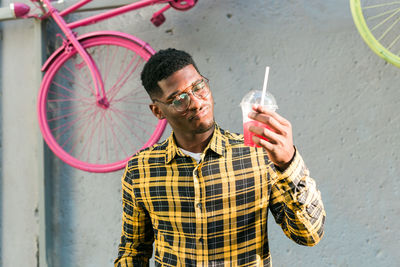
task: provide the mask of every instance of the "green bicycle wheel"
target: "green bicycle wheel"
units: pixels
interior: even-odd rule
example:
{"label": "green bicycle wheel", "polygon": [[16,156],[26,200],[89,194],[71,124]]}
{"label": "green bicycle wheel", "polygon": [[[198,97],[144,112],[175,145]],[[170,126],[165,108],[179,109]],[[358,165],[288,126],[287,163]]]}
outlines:
{"label": "green bicycle wheel", "polygon": [[356,26],[360,34],[369,47],[379,56],[388,62],[400,68],[400,1],[390,0],[350,0],[350,5],[353,18]]}

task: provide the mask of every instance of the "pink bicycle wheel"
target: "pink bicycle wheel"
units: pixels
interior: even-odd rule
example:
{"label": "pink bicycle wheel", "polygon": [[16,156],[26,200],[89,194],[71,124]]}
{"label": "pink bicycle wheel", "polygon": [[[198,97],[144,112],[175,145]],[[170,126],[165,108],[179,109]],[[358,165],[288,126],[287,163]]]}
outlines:
{"label": "pink bicycle wheel", "polygon": [[70,47],[54,58],[43,79],[38,101],[38,109],[39,123],[44,139],[52,151],[61,159],[68,164],[79,169],[92,172],[109,172],[123,168],[131,156],[139,150],[152,145],[158,141],[166,126],[166,120],[159,121],[151,112],[149,108],[150,99],[141,84],[140,75],[143,65],[153,53],[152,49],[147,46],[117,35],[93,36],[81,41],[82,45],[96,63],[102,76],[107,98],[110,104],[107,109],[96,104],[94,85],[88,67],[74,48]]}

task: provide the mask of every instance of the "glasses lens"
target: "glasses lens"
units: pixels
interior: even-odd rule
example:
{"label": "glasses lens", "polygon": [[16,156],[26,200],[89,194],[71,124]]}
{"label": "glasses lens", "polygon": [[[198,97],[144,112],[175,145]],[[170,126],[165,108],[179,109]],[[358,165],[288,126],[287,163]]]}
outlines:
{"label": "glasses lens", "polygon": [[176,110],[181,111],[182,111],[186,110],[189,104],[190,99],[187,93],[183,93],[179,95],[178,94],[177,98],[172,101],[172,104]]}
{"label": "glasses lens", "polygon": [[193,94],[197,97],[204,98],[208,96],[209,90],[205,80],[204,79],[199,82],[199,83],[194,86],[192,90]]}

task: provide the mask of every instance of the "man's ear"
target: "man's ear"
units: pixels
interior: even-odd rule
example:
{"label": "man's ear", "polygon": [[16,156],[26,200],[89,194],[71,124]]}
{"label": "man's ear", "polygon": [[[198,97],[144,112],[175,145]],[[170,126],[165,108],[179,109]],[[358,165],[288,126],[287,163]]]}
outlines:
{"label": "man's ear", "polygon": [[158,105],[154,103],[150,104],[149,106],[153,114],[159,119],[160,119],[160,120],[165,118],[165,117],[162,111]]}

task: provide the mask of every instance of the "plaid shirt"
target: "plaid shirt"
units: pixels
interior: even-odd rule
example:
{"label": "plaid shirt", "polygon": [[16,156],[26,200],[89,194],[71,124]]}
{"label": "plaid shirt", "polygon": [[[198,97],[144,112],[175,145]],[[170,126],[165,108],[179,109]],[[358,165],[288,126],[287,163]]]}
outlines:
{"label": "plaid shirt", "polygon": [[122,234],[118,257],[115,261],[115,266],[130,266],[134,267],[147,266],[153,251],[153,243],[155,240],[155,266],[270,266],[270,254],[268,245],[267,218],[269,209],[286,235],[297,243],[308,246],[316,245],[322,237],[325,213],[320,194],[297,150],[289,167],[282,173],[276,170],[263,148],[244,147],[242,135],[233,134],[221,129],[216,125],[212,139],[203,153],[201,162],[197,164],[195,160],[184,154],[176,145],[173,134],[165,141],[143,151],[132,157],[127,166],[122,180],[123,216]]}

